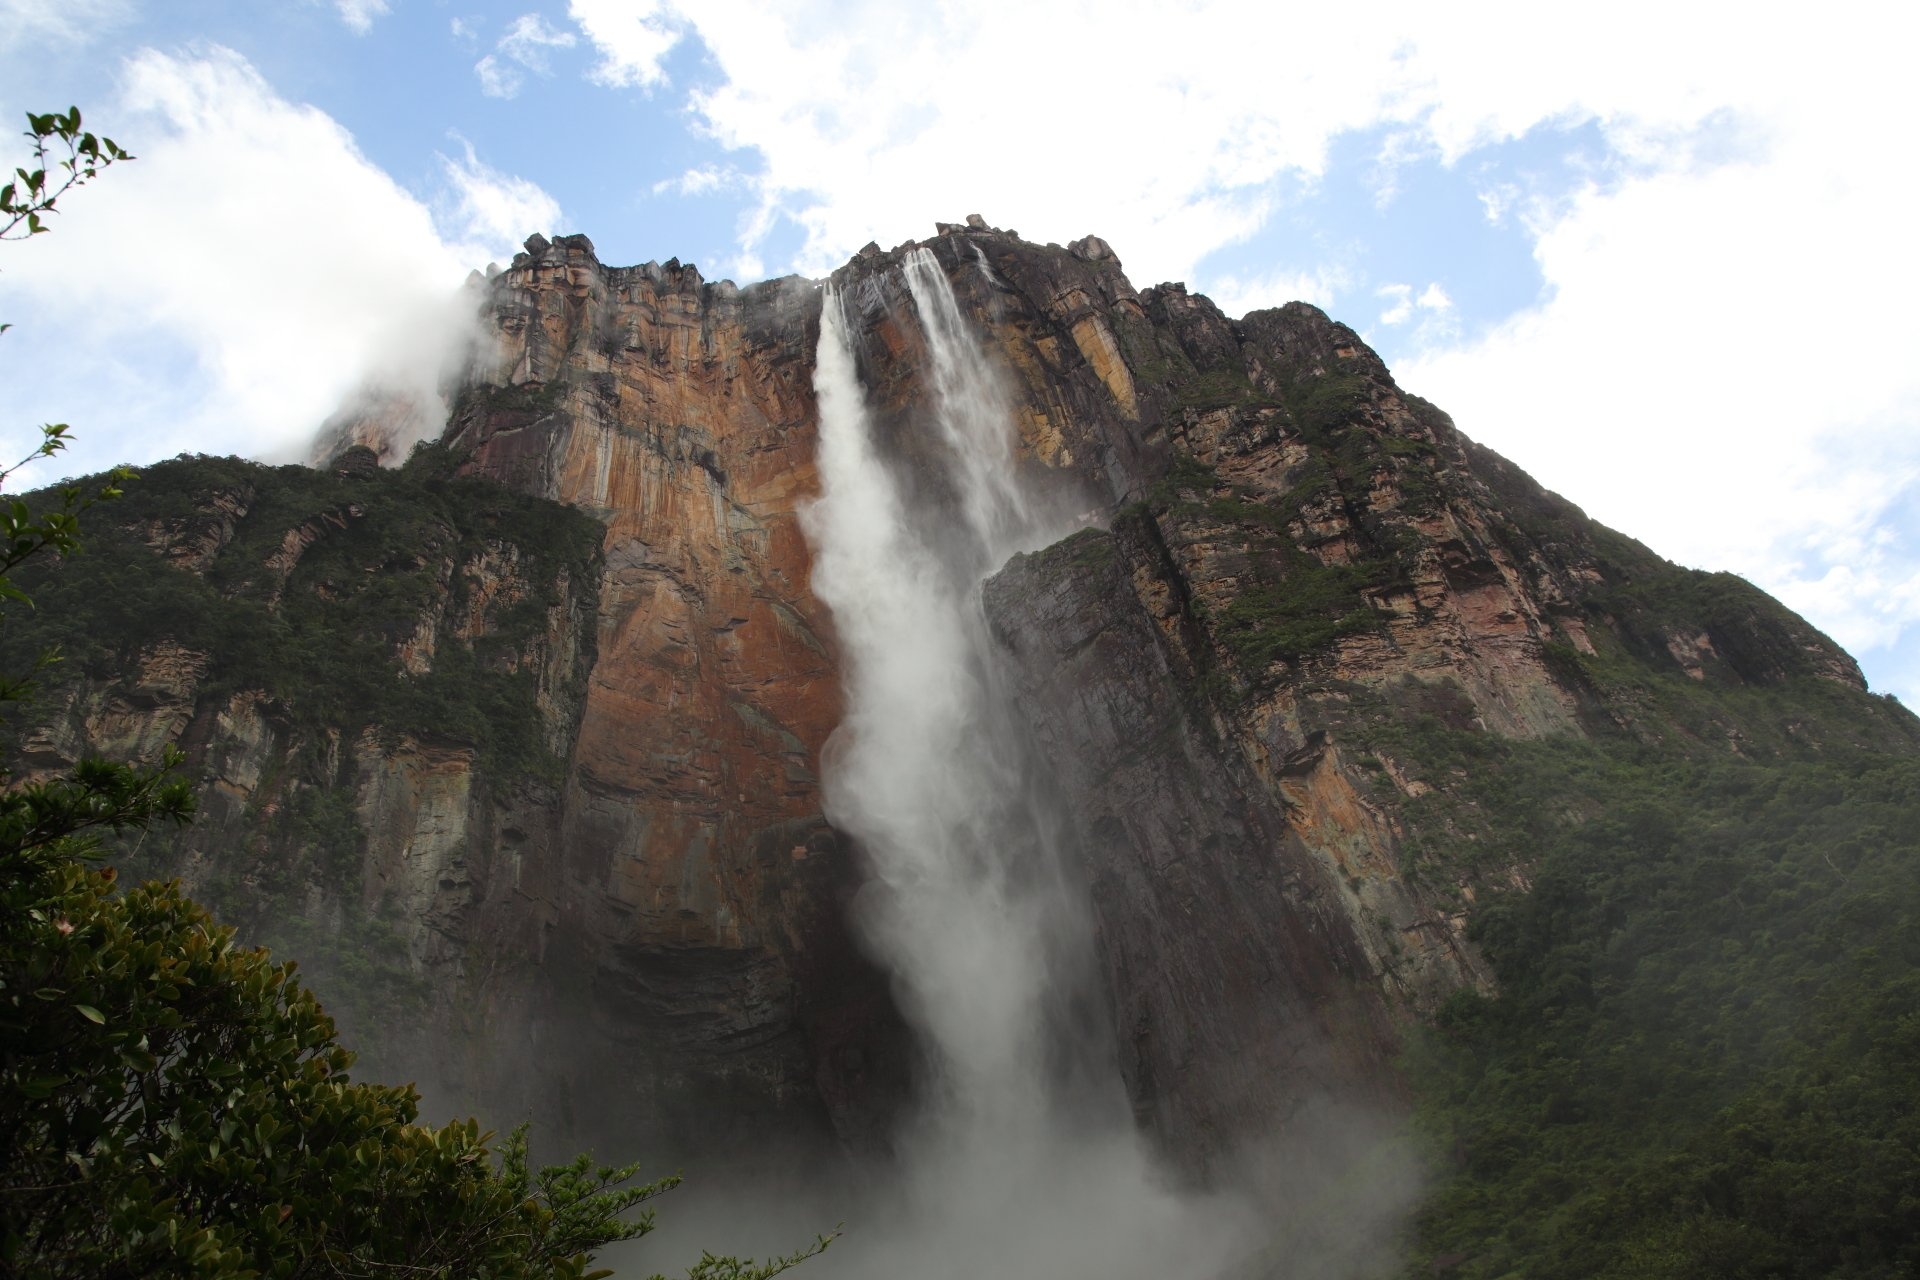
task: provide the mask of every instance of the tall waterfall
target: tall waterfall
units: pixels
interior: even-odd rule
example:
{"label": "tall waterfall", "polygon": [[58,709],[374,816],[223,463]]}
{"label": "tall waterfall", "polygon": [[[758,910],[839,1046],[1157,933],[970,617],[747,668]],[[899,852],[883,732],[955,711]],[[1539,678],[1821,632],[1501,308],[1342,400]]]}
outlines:
{"label": "tall waterfall", "polygon": [[1024,743],[1000,689],[979,603],[979,584],[1012,554],[1059,537],[1019,481],[1011,402],[931,251],[914,248],[903,269],[931,365],[932,413],[952,501],[908,503],[876,449],[841,296],[830,286],[825,295],[815,382],[820,414],[820,497],[803,516],[814,551],[813,589],[832,612],[844,653],[845,715],[823,761],[827,817],[866,850],[875,878],[862,895],[860,923],[877,955],[888,965],[931,1067],[918,1116],[900,1139],[903,1202],[888,1225],[863,1240],[857,1223],[846,1245],[856,1272],[878,1276],[1119,1277],[1206,1273],[1205,1251],[1229,1247],[1218,1211],[1163,1190],[1135,1135],[1109,1048],[1087,1044],[1063,1013],[1084,990],[1090,948],[1087,910],[1064,875]]}

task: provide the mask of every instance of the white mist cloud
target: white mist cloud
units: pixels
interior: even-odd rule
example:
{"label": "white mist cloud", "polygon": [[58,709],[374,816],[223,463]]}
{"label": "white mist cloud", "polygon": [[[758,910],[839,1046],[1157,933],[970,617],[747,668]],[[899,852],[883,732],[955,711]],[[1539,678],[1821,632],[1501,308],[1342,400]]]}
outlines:
{"label": "white mist cloud", "polygon": [[84,44],[130,18],[134,9],[128,0],[0,0],[0,54],[23,48]]}
{"label": "white mist cloud", "polygon": [[335,6],[343,22],[356,34],[365,34],[371,27],[374,19],[390,14],[389,0],[335,0]]}
{"label": "white mist cloud", "polygon": [[529,234],[558,228],[562,215],[557,201],[536,184],[526,179],[501,173],[479,159],[471,143],[456,137],[464,152],[460,160],[439,156],[450,199],[442,202],[440,222],[447,233],[457,237],[458,250],[463,260],[477,260],[526,238]]}
{"label": "white mist cloud", "polygon": [[705,195],[718,191],[740,188],[745,182],[737,170],[709,164],[688,169],[676,177],[655,182],[652,187],[653,194]]}
{"label": "white mist cloud", "polygon": [[487,96],[513,98],[524,85],[527,73],[546,75],[551,73],[551,50],[573,48],[579,38],[572,32],[552,27],[539,13],[527,13],[514,20],[497,43],[496,49],[479,60],[474,69]]}
{"label": "white mist cloud", "polygon": [[570,0],[569,14],[600,52],[601,60],[590,74],[595,81],[613,87],[649,88],[666,82],[663,60],[680,39],[684,26],[671,0]]}
{"label": "white mist cloud", "polygon": [[1289,301],[1304,301],[1325,309],[1332,306],[1337,295],[1353,286],[1352,274],[1343,268],[1324,266],[1309,272],[1270,272],[1247,277],[1230,275],[1213,278],[1206,293],[1227,316],[1239,317],[1254,309],[1283,304]]}
{"label": "white mist cloud", "polygon": [[409,390],[426,384],[461,332],[454,299],[468,269],[507,251],[521,234],[516,213],[552,209],[534,188],[490,171],[471,154],[447,163],[449,228],[438,227],[427,206],[366,159],[342,126],[320,111],[282,99],[238,53],[207,47],[186,55],[140,52],[123,67],[122,133],[139,140],[137,161],[114,168],[64,206],[59,228],[10,254],[1,282],[33,299],[35,318],[6,335],[0,353],[11,374],[10,432],[39,419],[72,421],[80,444],[50,475],[193,450],[298,457],[315,428],[376,369],[384,382]]}

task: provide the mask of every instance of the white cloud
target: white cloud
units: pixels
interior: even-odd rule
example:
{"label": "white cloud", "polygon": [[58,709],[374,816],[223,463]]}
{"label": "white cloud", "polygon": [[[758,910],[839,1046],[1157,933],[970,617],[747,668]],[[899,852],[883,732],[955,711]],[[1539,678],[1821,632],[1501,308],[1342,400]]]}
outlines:
{"label": "white cloud", "polygon": [[0,54],[35,46],[85,44],[132,17],[133,8],[129,0],[0,0]]}
{"label": "white cloud", "polygon": [[493,172],[473,157],[447,164],[449,228],[437,227],[428,207],[364,158],[346,131],[321,111],[281,99],[237,53],[215,47],[177,56],[143,50],[124,65],[121,110],[141,140],[138,162],[113,169],[64,210],[58,230],[9,257],[5,282],[33,308],[0,347],[11,368],[9,429],[38,420],[70,420],[80,445],[45,476],[189,450],[297,457],[316,426],[369,379],[407,393],[432,393],[439,362],[458,344],[457,291],[468,269],[510,249],[509,214],[542,205],[534,189]]}
{"label": "white cloud", "polygon": [[532,70],[543,72],[549,70],[548,51],[557,48],[572,48],[577,42],[576,34],[550,26],[539,13],[529,13],[516,18],[498,44],[501,52]]}
{"label": "white cloud", "polygon": [[601,60],[590,74],[595,81],[614,87],[624,86],[649,88],[666,82],[663,60],[681,38],[683,24],[672,4],[640,0],[571,0],[569,14],[600,52]]}
{"label": "white cloud", "polygon": [[476,62],[474,70],[485,95],[498,98],[511,98],[517,95],[524,82],[525,77],[519,68],[496,53],[489,53]]}
{"label": "white cloud", "polygon": [[655,195],[674,194],[686,196],[706,195],[719,191],[740,188],[745,181],[736,169],[710,164],[688,169],[675,177],[658,181],[653,184],[652,191]]}
{"label": "white cloud", "polygon": [[1237,318],[1252,310],[1283,305],[1290,301],[1305,301],[1326,310],[1333,308],[1338,297],[1354,286],[1350,273],[1341,268],[1324,266],[1311,271],[1299,272],[1277,271],[1249,277],[1231,275],[1215,277],[1209,283],[1207,293],[1226,315]]}
{"label": "white cloud", "polygon": [[553,27],[538,13],[527,13],[514,20],[498,42],[495,51],[480,58],[474,69],[484,93],[492,97],[509,98],[516,96],[525,83],[526,73],[549,74],[551,69],[550,50],[575,47],[579,39],[574,33]]}
{"label": "white cloud", "polygon": [[1414,309],[1411,286],[1400,283],[1381,286],[1375,290],[1374,296],[1389,304],[1377,319],[1380,324],[1391,326],[1398,325],[1411,318]]}
{"label": "white cloud", "polygon": [[[1511,0],[1462,9],[1407,0],[1375,6],[1363,24],[1335,6],[1279,9],[1253,0],[1203,0],[1124,12],[1093,0],[988,0],[924,7],[869,0],[573,0],[571,15],[598,49],[605,82],[654,85],[675,38],[698,39],[718,77],[687,100],[698,129],[758,161],[742,164],[755,202],[739,226],[737,262],[758,268],[783,226],[802,240],[788,267],[820,273],[870,238],[890,244],[973,210],[1043,242],[1097,232],[1117,245],[1137,283],[1196,276],[1196,264],[1251,235],[1325,169],[1330,141],[1354,130],[1384,131],[1371,182],[1385,200],[1406,157],[1460,158],[1535,130],[1585,126],[1587,174],[1486,186],[1481,195],[1490,221],[1534,242],[1547,300],[1465,343],[1446,289],[1407,289],[1382,316],[1414,327],[1404,381],[1597,514],[1688,563],[1740,569],[1805,605],[1850,644],[1891,644],[1912,621],[1911,544],[1861,551],[1863,537],[1912,506],[1920,381],[1915,365],[1914,168],[1901,163],[1917,102],[1902,55],[1920,33],[1920,9],[1872,4],[1846,23],[1728,3],[1678,5],[1627,0],[1585,14]],[[1292,293],[1331,296],[1330,277],[1241,269],[1195,282],[1235,311]]]}
{"label": "white cloud", "polygon": [[1378,317],[1378,323],[1390,327],[1403,325],[1419,316],[1420,321],[1415,341],[1426,346],[1443,335],[1451,336],[1455,321],[1453,315],[1454,303],[1439,282],[1431,282],[1416,296],[1411,285],[1403,283],[1391,283],[1375,288],[1373,296],[1388,304]]}
{"label": "white cloud", "polygon": [[1920,326],[1910,302],[1920,285],[1920,253],[1908,223],[1920,186],[1908,166],[1888,162],[1891,129],[1913,114],[1896,41],[1848,39],[1842,44],[1800,43],[1772,84],[1754,88],[1744,107],[1767,140],[1729,163],[1700,163],[1692,156],[1577,195],[1541,228],[1535,254],[1548,286],[1546,300],[1472,341],[1426,354],[1398,370],[1402,383],[1448,408],[1468,433],[1499,449],[1601,518],[1686,564],[1735,570],[1776,592],[1852,648],[1890,649],[1920,620],[1920,505],[1920,366]]}
{"label": "white cloud", "polygon": [[1197,0],[1175,7],[1129,9],[1123,19],[1095,0],[978,0],[965,6],[905,6],[873,0],[702,0],[573,0],[570,14],[602,54],[597,77],[612,83],[656,84],[664,55],[684,32],[700,39],[720,73],[719,83],[690,95],[698,124],[722,144],[759,153],[755,185],[764,216],[746,220],[740,251],[754,256],[783,221],[805,236],[794,267],[815,272],[837,264],[870,237],[890,242],[972,209],[1045,241],[1097,231],[1122,248],[1142,281],[1193,277],[1196,262],[1254,233],[1277,206],[1277,182],[1320,173],[1330,139],[1347,130],[1392,126],[1379,181],[1390,192],[1393,168],[1410,155],[1459,156],[1491,140],[1519,136],[1543,122],[1597,119],[1635,151],[1651,151],[1728,106],[1723,81],[1778,76],[1778,59],[1752,66],[1760,24],[1737,11],[1625,5],[1571,36],[1525,5],[1482,6],[1477,17],[1403,0],[1358,23],[1329,7],[1280,11],[1251,0]]}
{"label": "white cloud", "polygon": [[441,208],[439,223],[448,234],[455,236],[463,257],[471,261],[524,239],[532,233],[556,230],[562,219],[558,203],[539,186],[525,179],[501,173],[479,160],[470,142],[456,137],[464,152],[460,160],[439,156],[450,197]]}
{"label": "white cloud", "polygon": [[365,34],[371,27],[374,20],[390,13],[389,0],[335,0],[335,5],[343,22],[356,34]]}

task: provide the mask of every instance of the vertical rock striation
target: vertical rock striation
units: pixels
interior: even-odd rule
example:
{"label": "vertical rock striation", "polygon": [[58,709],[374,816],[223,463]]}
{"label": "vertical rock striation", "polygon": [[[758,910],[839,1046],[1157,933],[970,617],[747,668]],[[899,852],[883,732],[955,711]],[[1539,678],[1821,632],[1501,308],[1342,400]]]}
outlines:
{"label": "vertical rock striation", "polygon": [[[630,1131],[691,1147],[760,1144],[782,1132],[877,1146],[909,1082],[911,1053],[882,976],[852,942],[845,911],[862,878],[858,854],[821,817],[818,762],[840,715],[836,637],[810,582],[799,512],[815,492],[817,285],[790,277],[739,289],[678,263],[606,268],[584,237],[538,238],[484,289],[494,350],[459,398],[442,442],[393,472],[353,452],[313,479],[210,459],[156,467],[113,544],[165,607],[114,611],[83,561],[58,569],[94,653],[41,706],[16,758],[44,770],[87,751],[143,759],[178,741],[204,783],[206,819],[164,857],[257,934],[315,950],[319,980],[367,994],[387,1059],[507,1114],[529,1111],[609,1145]],[[1477,892],[1526,879],[1524,853],[1453,867],[1413,851],[1477,838],[1471,815],[1433,819],[1450,785],[1411,745],[1432,724],[1513,739],[1692,734],[1748,749],[1775,728],[1719,710],[1676,719],[1658,681],[1760,692],[1810,680],[1866,707],[1859,670],[1832,642],[1738,579],[1685,572],[1581,516],[1402,390],[1353,332],[1302,303],[1233,320],[1177,283],[1136,291],[1103,240],[1035,246],[972,219],[927,242],[1006,385],[1032,487],[1083,528],[1058,546],[1016,558],[986,584],[982,600],[1022,710],[1074,821],[1116,1048],[1139,1117],[1196,1169],[1322,1093],[1392,1107],[1399,1029],[1488,974],[1463,930]],[[893,252],[870,247],[836,274],[880,448],[912,503],[955,503],[929,422],[926,345]],[[272,646],[290,626],[333,628],[353,670],[310,671]]]}

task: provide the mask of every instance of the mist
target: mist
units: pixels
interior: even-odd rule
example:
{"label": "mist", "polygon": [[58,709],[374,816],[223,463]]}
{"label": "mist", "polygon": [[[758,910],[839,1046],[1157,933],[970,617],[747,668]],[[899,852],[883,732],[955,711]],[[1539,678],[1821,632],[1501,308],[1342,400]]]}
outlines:
{"label": "mist", "polygon": [[187,452],[240,455],[275,463],[309,460],[318,426],[343,405],[384,422],[400,453],[444,424],[441,375],[464,358],[477,330],[461,281],[473,267],[507,256],[528,227],[559,224],[559,206],[531,185],[493,170],[464,145],[414,192],[370,161],[336,119],[278,93],[241,54],[208,45],[171,54],[143,48],[119,68],[116,101],[87,104],[88,126],[106,131],[138,155],[62,202],[54,231],[10,252],[1,279],[10,329],[0,349],[14,375],[14,438],[31,444],[38,421],[69,422],[76,442],[68,453],[20,476],[24,484]]}
{"label": "mist", "polygon": [[476,271],[458,291],[439,297],[412,299],[386,320],[353,389],[299,451],[299,460],[322,466],[347,446],[367,446],[386,466],[403,462],[416,444],[437,439],[445,428],[451,407],[451,395],[488,361],[494,345],[493,335],[481,316],[486,294],[485,280]]}
{"label": "mist", "polygon": [[[903,263],[904,282],[930,363],[933,477],[919,476],[910,501],[895,461],[877,446],[842,290],[826,286],[815,377],[820,419],[820,496],[802,515],[814,556],[813,590],[832,612],[844,656],[845,714],[822,760],[826,816],[862,849],[872,877],[856,901],[856,924],[875,958],[887,967],[926,1064],[890,1167],[856,1171],[846,1237],[817,1268],[847,1277],[1224,1275],[1299,1231],[1277,1231],[1270,1195],[1300,1189],[1274,1172],[1301,1167],[1252,1134],[1231,1178],[1211,1190],[1183,1187],[1136,1128],[1095,987],[1091,911],[1073,875],[1071,836],[1050,802],[1045,763],[1027,740],[999,673],[980,602],[979,585],[1013,554],[1050,544],[1079,523],[1029,489],[1016,462],[1011,401],[930,251],[914,248]],[[1317,1176],[1358,1156],[1327,1151],[1312,1159]],[[1322,1260],[1298,1273],[1340,1274]],[[1377,1152],[1380,1133],[1370,1130],[1361,1146]]]}

